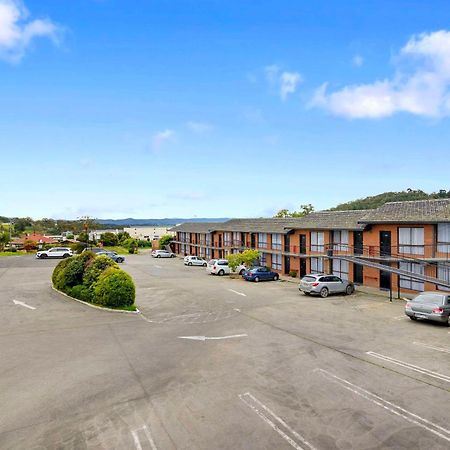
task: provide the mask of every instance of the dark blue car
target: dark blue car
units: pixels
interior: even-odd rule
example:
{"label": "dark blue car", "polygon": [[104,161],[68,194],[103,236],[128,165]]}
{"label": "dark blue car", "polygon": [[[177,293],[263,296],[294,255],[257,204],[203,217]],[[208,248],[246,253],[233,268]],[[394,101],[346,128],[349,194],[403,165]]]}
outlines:
{"label": "dark blue car", "polygon": [[272,271],[266,267],[255,267],[251,269],[244,272],[243,278],[248,281],[253,281],[257,282],[270,280],[271,281],[278,281],[279,277],[278,273]]}

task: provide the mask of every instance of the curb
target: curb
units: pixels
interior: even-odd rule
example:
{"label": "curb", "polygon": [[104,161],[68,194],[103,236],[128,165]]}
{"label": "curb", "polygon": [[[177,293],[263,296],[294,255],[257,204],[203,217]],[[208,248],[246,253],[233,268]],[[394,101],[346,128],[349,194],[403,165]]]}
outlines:
{"label": "curb", "polygon": [[52,289],[62,295],[70,299],[83,304],[92,308],[97,309],[104,311],[119,313],[134,314],[139,314],[141,313],[139,309],[136,309],[136,311],[131,311],[115,309],[104,307],[98,306],[75,298],[70,296],[67,294],[57,289],[52,285]]}

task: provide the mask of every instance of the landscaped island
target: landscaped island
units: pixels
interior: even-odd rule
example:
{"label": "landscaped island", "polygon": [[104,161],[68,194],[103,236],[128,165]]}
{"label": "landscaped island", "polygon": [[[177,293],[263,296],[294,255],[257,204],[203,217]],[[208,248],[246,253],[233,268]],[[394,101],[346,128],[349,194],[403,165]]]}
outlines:
{"label": "landscaped island", "polygon": [[135,286],[131,276],[122,270],[113,260],[106,256],[100,256],[96,257],[94,253],[88,252],[62,260],[55,268],[52,277],[53,286],[58,290],[74,298],[102,307],[132,311],[136,311],[135,300]]}

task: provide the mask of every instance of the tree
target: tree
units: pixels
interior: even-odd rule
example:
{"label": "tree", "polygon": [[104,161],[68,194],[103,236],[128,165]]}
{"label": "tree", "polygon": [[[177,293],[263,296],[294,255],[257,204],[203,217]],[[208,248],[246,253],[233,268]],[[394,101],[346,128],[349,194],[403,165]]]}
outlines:
{"label": "tree", "polygon": [[83,242],[87,243],[89,241],[89,237],[88,233],[84,232],[80,232],[77,238],[77,239],[79,242]]}
{"label": "tree", "polygon": [[100,242],[105,246],[116,246],[118,243],[119,242],[118,237],[117,235],[111,232],[105,232],[107,233],[103,233],[100,238]]}
{"label": "tree", "polygon": [[0,232],[0,249],[3,250],[4,250],[6,244],[9,243],[9,233],[5,231],[4,232]]}
{"label": "tree", "polygon": [[159,240],[159,244],[160,248],[164,248],[165,246],[169,245],[172,240],[173,240],[173,236],[168,234],[161,236],[161,238]]}
{"label": "tree", "polygon": [[314,212],[314,206],[311,204],[302,204],[299,211],[294,211],[290,212],[290,211],[286,209],[282,209],[278,211],[274,217],[277,218],[296,218],[303,217],[313,212]]}
{"label": "tree", "polygon": [[125,240],[130,238],[130,234],[129,233],[125,231],[122,231],[118,233],[117,236],[119,243],[122,244]]}
{"label": "tree", "polygon": [[33,223],[33,221],[31,218],[27,217],[28,218],[17,218],[14,222],[14,228],[17,233],[23,233],[27,228],[32,227]]}
{"label": "tree", "polygon": [[256,250],[251,250],[247,249],[240,253],[236,253],[232,254],[226,256],[230,268],[235,271],[237,267],[241,264],[245,265],[248,268],[252,267],[257,259],[259,258],[260,253]]}

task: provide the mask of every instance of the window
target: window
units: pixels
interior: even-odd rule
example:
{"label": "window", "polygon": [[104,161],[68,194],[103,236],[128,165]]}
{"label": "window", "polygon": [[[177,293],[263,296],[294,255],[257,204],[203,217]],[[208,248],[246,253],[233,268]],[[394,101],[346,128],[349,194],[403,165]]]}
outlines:
{"label": "window", "polygon": [[224,246],[228,247],[231,246],[231,232],[224,232]]}
{"label": "window", "polygon": [[443,253],[450,254],[450,223],[443,223],[437,225],[437,251]]}
{"label": "window", "polygon": [[311,272],[314,273],[322,273],[323,271],[323,258],[319,258],[313,257],[311,259],[310,257],[311,267]]}
{"label": "window", "polygon": [[265,253],[261,253],[260,256],[259,261],[260,259],[260,265],[265,266],[267,263],[267,254]]}
{"label": "window", "polygon": [[311,251],[319,252],[323,252],[324,250],[324,232],[311,232]]}
{"label": "window", "polygon": [[[415,280],[405,276],[400,275],[400,287],[413,290],[419,291],[423,291],[424,287],[424,282]],[[419,274],[424,275],[424,266],[421,264],[405,262],[399,262],[399,269],[407,271],[415,274]]]}
{"label": "window", "polygon": [[211,249],[207,247],[205,250],[205,255],[208,260],[211,256]]}
{"label": "window", "polygon": [[336,230],[334,231],[333,232],[333,250],[342,251],[346,251],[348,250],[349,238],[349,232],[346,230]]}
{"label": "window", "polygon": [[212,241],[211,236],[211,234],[209,233],[207,234],[206,235],[206,245],[209,246],[210,246]]}
{"label": "window", "polygon": [[399,238],[399,253],[422,255],[424,252],[424,228],[398,228]]}
{"label": "window", "polygon": [[272,254],[272,269],[281,270],[282,266],[281,259],[281,255],[279,254]]}
{"label": "window", "polygon": [[261,248],[267,248],[267,233],[258,233],[258,247]]}
{"label": "window", "polygon": [[233,242],[233,246],[240,247],[241,245],[241,233],[239,232],[233,232],[232,236]]}
{"label": "window", "polygon": [[185,243],[186,242],[191,242],[191,233],[185,233],[186,237]]}
{"label": "window", "polygon": [[335,275],[341,278],[341,279],[348,280],[349,270],[349,263],[350,262],[339,259],[333,259],[332,261],[332,265],[333,269],[332,271],[333,275]]}
{"label": "window", "polygon": [[205,249],[202,247],[200,247],[199,251],[199,255],[200,257],[204,257],[205,255]]}
{"label": "window", "polygon": [[199,234],[199,244],[201,245],[205,245],[205,234]]}
{"label": "window", "polygon": [[282,239],[281,234],[272,234],[272,249],[277,250],[281,250],[282,246],[282,242],[281,244]]}
{"label": "window", "polygon": [[[445,264],[439,264],[438,262],[437,269],[437,278],[440,280],[447,281],[445,282],[450,283],[450,266]],[[450,288],[448,287],[442,286],[438,286],[438,289],[445,290],[450,290]]]}

